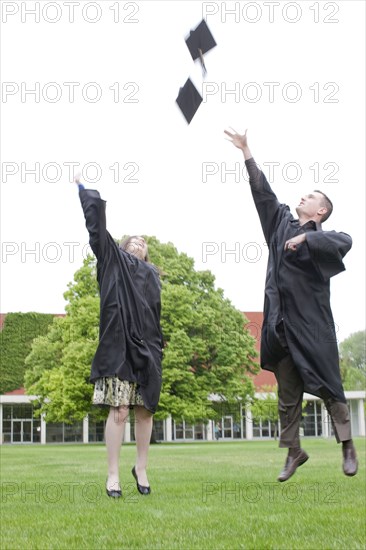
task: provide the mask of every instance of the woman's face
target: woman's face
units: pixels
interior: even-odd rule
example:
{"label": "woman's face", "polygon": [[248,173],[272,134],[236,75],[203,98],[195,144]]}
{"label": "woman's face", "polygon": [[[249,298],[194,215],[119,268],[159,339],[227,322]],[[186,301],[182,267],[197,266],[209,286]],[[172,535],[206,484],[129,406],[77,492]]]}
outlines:
{"label": "woman's face", "polygon": [[148,249],[146,242],[144,238],[140,236],[132,237],[126,248],[126,251],[131,254],[137,257],[138,259],[143,260],[146,258]]}

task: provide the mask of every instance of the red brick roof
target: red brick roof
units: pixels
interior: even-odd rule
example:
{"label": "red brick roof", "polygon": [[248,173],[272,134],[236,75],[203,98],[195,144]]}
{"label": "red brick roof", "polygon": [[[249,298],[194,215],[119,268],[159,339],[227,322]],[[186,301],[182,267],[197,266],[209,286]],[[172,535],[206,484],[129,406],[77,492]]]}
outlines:
{"label": "red brick roof", "polygon": [[5,318],[7,314],[1,313],[0,314],[0,330],[2,330],[5,319]]}
{"label": "red brick roof", "polygon": [[[260,342],[261,332],[263,321],[263,312],[244,312],[244,314],[247,318],[248,322],[245,326],[256,340],[256,349],[259,355],[260,351]],[[262,390],[263,386],[268,386],[272,387],[277,385],[276,379],[274,375],[271,371],[263,370],[261,369],[257,375],[253,377],[255,386],[258,392]],[[260,359],[258,355],[257,362],[259,363]]]}
{"label": "red brick roof", "polygon": [[24,387],[23,387],[16,389],[9,392],[7,392],[3,395],[26,395],[26,392]]}

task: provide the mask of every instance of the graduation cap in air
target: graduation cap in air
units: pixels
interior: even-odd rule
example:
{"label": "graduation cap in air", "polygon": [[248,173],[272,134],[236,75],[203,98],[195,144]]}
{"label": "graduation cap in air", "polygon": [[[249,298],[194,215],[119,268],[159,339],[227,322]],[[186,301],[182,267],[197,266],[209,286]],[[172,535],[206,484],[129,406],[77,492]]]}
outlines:
{"label": "graduation cap in air", "polygon": [[186,120],[189,125],[200,105],[203,100],[201,96],[190,79],[189,77],[184,85],[180,90],[176,101]]}
{"label": "graduation cap in air", "polygon": [[209,29],[205,20],[201,20],[203,21],[192,31],[191,31],[189,36],[186,40],[186,43],[191,55],[193,60],[200,58],[201,63],[204,75],[207,71],[204,62],[203,55],[216,46],[216,43]]}

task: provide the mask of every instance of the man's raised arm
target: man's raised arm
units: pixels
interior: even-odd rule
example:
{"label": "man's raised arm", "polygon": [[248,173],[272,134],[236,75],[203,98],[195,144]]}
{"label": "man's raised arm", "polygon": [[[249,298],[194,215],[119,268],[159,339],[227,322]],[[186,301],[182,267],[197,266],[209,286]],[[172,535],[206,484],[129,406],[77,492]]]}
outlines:
{"label": "man's raised arm", "polygon": [[280,204],[275,194],[272,190],[265,176],[256,163],[249,148],[247,138],[247,129],[242,136],[233,130],[234,133],[225,130],[225,134],[229,136],[231,142],[239,149],[243,152],[246,166],[249,176],[249,181],[251,188],[253,198],[259,215],[262,227],[267,243],[270,241],[272,232],[284,215],[290,215],[288,207]]}
{"label": "man's raised arm", "polygon": [[253,156],[249,148],[247,140],[247,131],[246,129],[245,134],[241,135],[235,132],[234,134],[225,130],[225,133],[229,136],[232,143],[243,152],[244,157],[250,179],[251,186],[256,186],[260,184],[260,181],[262,172],[256,164],[254,160]]}

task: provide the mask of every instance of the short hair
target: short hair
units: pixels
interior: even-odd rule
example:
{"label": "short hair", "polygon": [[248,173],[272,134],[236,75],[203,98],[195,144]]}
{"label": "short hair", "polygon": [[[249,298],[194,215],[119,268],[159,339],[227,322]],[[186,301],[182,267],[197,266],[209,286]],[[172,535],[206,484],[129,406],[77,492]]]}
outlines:
{"label": "short hair", "polygon": [[326,221],[330,216],[332,213],[333,209],[333,205],[331,201],[327,195],[321,191],[319,190],[314,190],[314,192],[320,193],[323,197],[322,201],[321,206],[327,208],[327,212],[322,216],[321,221],[322,223]]}
{"label": "short hair", "polygon": [[[121,241],[119,245],[119,248],[124,249],[122,250],[127,251],[128,247],[132,239],[136,239],[140,237],[138,236],[129,236]],[[148,251],[147,250],[144,260],[149,263],[150,262],[149,257]]]}

